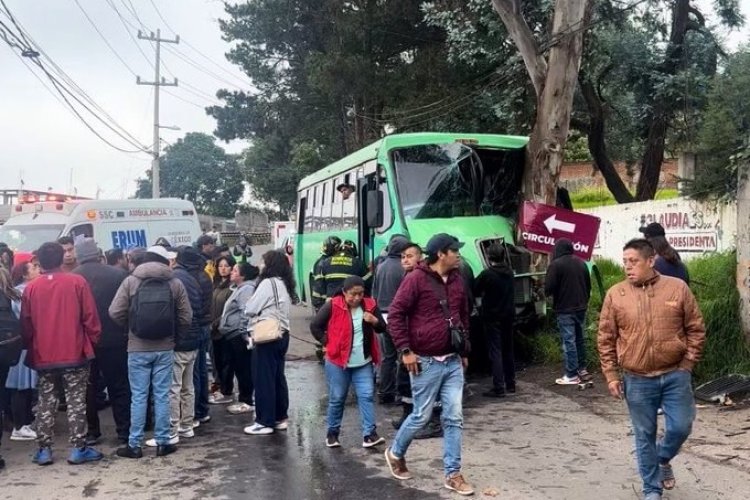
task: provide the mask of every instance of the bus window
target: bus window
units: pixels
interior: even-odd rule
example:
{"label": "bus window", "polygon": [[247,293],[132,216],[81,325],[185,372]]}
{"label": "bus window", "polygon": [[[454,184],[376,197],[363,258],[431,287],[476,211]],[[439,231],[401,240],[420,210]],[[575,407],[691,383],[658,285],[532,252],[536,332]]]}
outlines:
{"label": "bus window", "polygon": [[387,180],[385,177],[385,170],[380,164],[378,167],[378,190],[383,193],[383,225],[376,229],[377,233],[381,234],[390,229],[393,223],[393,210],[391,204],[391,197],[389,196]]}
{"label": "bus window", "polygon": [[313,228],[313,212],[310,201],[310,189],[305,190],[305,195],[304,199],[306,200],[305,207],[304,220],[304,224],[305,232],[312,232]]}
{"label": "bus window", "polygon": [[332,204],[327,196],[327,188],[329,188],[329,181],[325,181],[322,187],[321,206],[320,226],[320,230],[324,231],[328,231],[331,229],[332,223],[331,225]]}
{"label": "bus window", "polygon": [[[344,229],[356,228],[358,223],[357,216],[357,207],[356,202],[357,196],[352,195],[347,199],[342,201],[342,217],[341,224]],[[353,176],[348,172],[345,176],[345,183],[354,185],[350,180]],[[355,172],[354,176],[356,176]]]}
{"label": "bus window", "polygon": [[307,207],[307,197],[301,197],[299,201],[298,221],[298,225],[297,230],[298,234],[302,234],[306,232],[305,222],[306,218],[305,216]]}

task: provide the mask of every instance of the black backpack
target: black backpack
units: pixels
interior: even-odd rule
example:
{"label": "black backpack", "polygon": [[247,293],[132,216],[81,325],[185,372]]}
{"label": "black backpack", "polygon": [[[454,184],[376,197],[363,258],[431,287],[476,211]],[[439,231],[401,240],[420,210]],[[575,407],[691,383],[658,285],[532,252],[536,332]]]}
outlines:
{"label": "black backpack", "polygon": [[130,328],[134,335],[145,340],[159,340],[173,337],[176,330],[175,305],[170,284],[168,279],[154,278],[147,278],[142,281],[131,300],[129,311],[129,322]]}
{"label": "black backpack", "polygon": [[12,310],[11,302],[5,295],[0,295],[0,365],[11,366],[16,365],[19,361],[21,352],[23,348],[23,343],[21,333],[20,321],[16,317]]}

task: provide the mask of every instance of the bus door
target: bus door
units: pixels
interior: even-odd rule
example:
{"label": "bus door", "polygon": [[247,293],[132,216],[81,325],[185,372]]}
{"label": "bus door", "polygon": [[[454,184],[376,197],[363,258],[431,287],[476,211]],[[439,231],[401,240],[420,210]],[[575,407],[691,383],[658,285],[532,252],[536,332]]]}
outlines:
{"label": "bus door", "polygon": [[361,257],[366,264],[372,264],[375,260],[375,230],[383,225],[384,199],[383,192],[378,189],[378,184],[377,173],[373,172],[357,180],[357,192],[359,208],[358,219],[358,242]]}

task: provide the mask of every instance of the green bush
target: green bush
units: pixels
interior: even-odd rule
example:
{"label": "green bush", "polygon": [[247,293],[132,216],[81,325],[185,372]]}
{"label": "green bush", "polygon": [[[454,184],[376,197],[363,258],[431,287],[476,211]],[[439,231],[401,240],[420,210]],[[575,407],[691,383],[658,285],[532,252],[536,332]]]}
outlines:
{"label": "green bush", "polygon": [[[697,298],[707,328],[707,337],[702,360],[695,369],[695,378],[698,383],[729,373],[750,373],[750,349],[742,331],[739,313],[739,296],[735,285],[736,257],[734,252],[709,255],[689,261],[688,266],[691,278],[691,288]],[[520,348],[527,358],[537,363],[558,364],[562,362],[560,341],[553,313],[550,313],[535,336],[519,338]],[[586,328],[587,356],[589,367],[598,370],[599,360],[596,344],[599,315],[603,301],[594,276],[592,293],[587,315]],[[622,266],[610,260],[597,260],[596,265],[602,277],[604,293],[613,285],[625,279]]]}

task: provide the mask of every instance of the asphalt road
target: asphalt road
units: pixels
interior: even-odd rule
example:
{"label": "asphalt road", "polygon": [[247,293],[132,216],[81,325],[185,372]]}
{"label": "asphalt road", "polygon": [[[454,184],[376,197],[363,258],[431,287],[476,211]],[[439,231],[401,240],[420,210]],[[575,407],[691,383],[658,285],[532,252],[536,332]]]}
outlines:
{"label": "asphalt road", "polygon": [[[305,359],[313,355],[312,345],[293,338],[287,370],[291,400],[289,430],[269,436],[246,436],[241,429],[251,421],[251,416],[230,416],[222,406],[211,406],[213,421],[196,429],[196,438],[180,442],[178,453],[158,459],[150,448],[140,461],[117,458],[110,410],[101,411],[106,439],[100,448],[106,456],[100,463],[71,466],[64,461],[68,451],[65,414],[58,414],[54,465],[42,468],[30,462],[35,443],[3,440],[2,453],[8,465],[0,474],[0,499],[206,499],[409,499],[458,498],[442,487],[442,440],[415,441],[407,457],[415,479],[403,483],[390,478],[380,450],[362,449],[357,410],[352,403],[347,408],[341,437],[343,448],[329,449],[324,446],[325,383],[321,366]],[[529,371],[519,376],[519,395],[503,400],[487,400],[478,395],[484,381],[470,383],[466,400],[463,457],[465,475],[477,489],[477,497],[526,500],[545,499],[637,499],[639,488],[625,406],[604,396],[600,383],[594,391],[566,390],[550,386],[546,373],[542,378]],[[750,457],[745,437],[725,438],[728,428],[746,425],[747,413],[721,414],[727,420],[716,423],[714,409],[701,410],[689,448],[674,461],[678,487],[663,498],[673,500],[747,499],[750,491]],[[378,431],[390,441],[394,433],[389,422],[399,409],[377,406]],[[310,339],[306,326],[308,310],[295,307],[292,329],[297,338]],[[737,458],[723,459],[728,453]]]}

